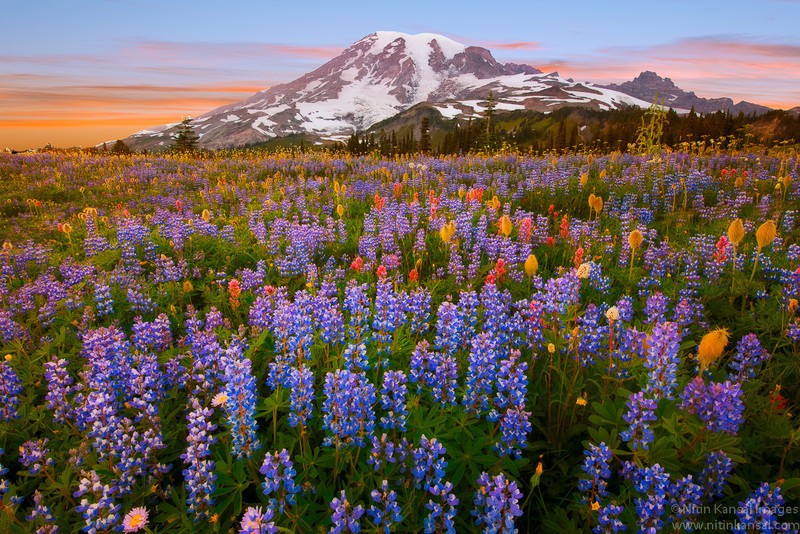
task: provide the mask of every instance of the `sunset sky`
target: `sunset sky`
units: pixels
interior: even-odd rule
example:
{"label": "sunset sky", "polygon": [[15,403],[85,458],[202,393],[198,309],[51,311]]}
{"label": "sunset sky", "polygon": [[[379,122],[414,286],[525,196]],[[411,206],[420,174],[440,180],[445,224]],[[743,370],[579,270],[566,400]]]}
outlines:
{"label": "sunset sky", "polygon": [[443,2],[408,0],[397,2],[321,2],[93,0],[77,1],[0,1],[0,146],[21,149],[50,143],[57,146],[89,145],[125,137],[143,128],[176,121],[246,97],[273,84],[289,81],[329,60],[353,42],[376,30],[440,33],[463,43],[488,47],[499,60],[527,63],[547,72],[557,70],[562,76],[602,83],[625,81],[648,69],[670,78],[680,87],[706,97],[728,96],[786,110],[800,104],[800,0],[743,1],[687,0],[652,2],[643,0],[532,2]]}

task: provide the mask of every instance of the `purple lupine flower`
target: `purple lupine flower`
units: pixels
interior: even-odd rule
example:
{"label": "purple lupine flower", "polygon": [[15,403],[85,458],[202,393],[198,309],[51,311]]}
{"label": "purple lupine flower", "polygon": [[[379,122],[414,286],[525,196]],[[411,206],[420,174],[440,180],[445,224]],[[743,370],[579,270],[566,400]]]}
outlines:
{"label": "purple lupine flower", "polygon": [[373,407],[376,401],[376,389],[369,381],[364,373],[354,373],[350,371],[339,369],[332,373],[326,373],[324,392],[326,398],[323,404],[323,429],[329,432],[323,442],[324,446],[363,446],[372,433],[374,427],[375,415]]}
{"label": "purple lupine flower", "polygon": [[616,306],[618,309],[620,316],[619,320],[623,322],[630,322],[633,318],[633,299],[628,295],[622,297],[617,301]]}
{"label": "purple lupine flower", "polygon": [[429,323],[431,310],[431,293],[425,288],[417,288],[408,295],[405,301],[405,308],[410,317],[409,325],[411,333],[425,334],[431,327]]}
{"label": "purple lupine flower", "polygon": [[468,360],[469,364],[466,381],[466,391],[462,402],[465,407],[465,411],[478,416],[489,408],[489,401],[495,388],[498,362],[497,345],[495,340],[490,333],[484,332],[474,338]]}
{"label": "purple lupine flower", "polygon": [[669,299],[660,292],[654,291],[648,298],[645,305],[644,312],[647,316],[646,321],[649,324],[664,323],[669,304]]}
{"label": "purple lupine flower", "polygon": [[343,304],[344,310],[348,312],[349,316],[348,331],[348,337],[353,340],[368,343],[370,336],[369,323],[370,309],[371,303],[368,295],[369,289],[369,284],[364,284],[358,285],[352,282],[345,287],[345,296]]}
{"label": "purple lupine flower", "polygon": [[105,283],[101,282],[96,282],[95,285],[94,299],[97,306],[97,315],[102,317],[113,314],[113,305],[114,303],[111,292],[111,288]]}
{"label": "purple lupine flower", "polygon": [[414,463],[412,470],[416,488],[424,487],[426,491],[431,487],[439,484],[444,476],[447,462],[444,458],[446,450],[436,438],[429,439],[423,434],[420,439],[419,447],[412,451],[412,455]]}
{"label": "purple lupine flower", "polygon": [[120,504],[115,504],[115,490],[109,485],[102,484],[99,475],[92,469],[88,472],[82,471],[78,490],[73,493],[74,498],[81,498],[80,503],[75,507],[76,512],[81,513],[85,521],[85,525],[82,530],[88,533],[112,531],[120,520]]}
{"label": "purple lupine flower", "polygon": [[143,321],[140,317],[136,317],[132,326],[134,347],[138,350],[143,351],[150,349],[157,352],[161,352],[167,349],[172,343],[172,337],[169,319],[166,314],[162,313],[152,322]]}
{"label": "purple lupine flower", "polygon": [[187,466],[182,472],[185,482],[185,486],[188,494],[187,503],[189,513],[195,516],[195,521],[208,517],[209,511],[215,502],[212,496],[216,486],[215,462],[211,458],[211,452],[210,447],[218,440],[211,434],[217,427],[210,422],[213,410],[202,406],[198,398],[191,397],[191,410],[186,417],[188,421],[187,450],[180,456]]}
{"label": "purple lupine flower", "polygon": [[371,505],[368,512],[376,526],[383,528],[385,534],[390,534],[394,525],[402,521],[401,509],[396,500],[397,496],[395,491],[389,489],[388,480],[383,480],[380,489],[372,490],[371,497],[376,504]]}
{"label": "purple lupine flower", "polygon": [[240,525],[239,534],[276,534],[280,531],[273,521],[274,515],[274,510],[268,507],[262,514],[261,507],[248,507],[243,516]]}
{"label": "purple lupine flower", "polygon": [[434,400],[443,406],[452,405],[456,403],[455,391],[457,386],[458,372],[458,365],[454,356],[449,356],[436,352],[428,352],[429,344],[427,340],[422,340],[417,345],[411,357],[410,366],[409,380],[418,384],[417,389],[419,393],[424,386],[429,387]]}
{"label": "purple lupine flower", "polygon": [[627,526],[618,519],[619,515],[624,511],[624,507],[613,504],[609,504],[598,509],[598,525],[593,528],[593,534],[614,534],[625,531],[627,530]]}
{"label": "purple lupine flower", "polygon": [[314,319],[320,330],[320,337],[325,344],[332,345],[338,345],[344,340],[344,318],[336,297],[329,297],[319,294],[315,299],[315,305],[313,309]]}
{"label": "purple lupine flower", "polygon": [[751,333],[743,337],[736,346],[736,353],[729,365],[732,371],[728,376],[729,380],[743,383],[755,377],[757,367],[770,358],[770,353],[764,349],[755,334]]}
{"label": "purple lupine flower", "polygon": [[29,474],[33,476],[38,474],[46,466],[53,466],[54,461],[49,455],[50,450],[46,448],[48,441],[47,437],[35,441],[31,440],[24,442],[19,449],[20,453],[19,462],[24,466],[29,467]]}
{"label": "purple lupine flower", "polygon": [[612,457],[611,449],[602,441],[599,445],[590,444],[589,448],[584,451],[585,456],[582,468],[589,478],[584,478],[579,481],[578,486],[579,491],[583,492],[582,499],[582,503],[601,503],[601,499],[607,497],[608,493],[606,480],[610,478],[611,474],[609,467],[609,463]]}
{"label": "purple lupine flower", "polygon": [[408,412],[406,405],[407,389],[407,384],[408,379],[403,371],[388,371],[384,374],[383,381],[383,385],[381,389],[381,406],[383,410],[388,412],[386,416],[382,417],[380,421],[380,426],[385,429],[395,429],[399,432],[406,432],[406,419]]}
{"label": "purple lupine flower", "polygon": [[425,534],[444,533],[451,534],[455,534],[455,519],[459,500],[453,493],[453,484],[449,482],[441,482],[429,488],[429,493],[438,498],[438,503],[431,499],[425,506],[430,511],[423,524]]}
{"label": "purple lupine flower", "polygon": [[474,507],[472,514],[475,518],[475,525],[485,525],[482,529],[486,532],[512,532],[516,530],[514,526],[515,518],[522,515],[522,511],[518,505],[523,496],[519,490],[515,481],[509,481],[503,473],[491,477],[484,471],[478,478],[478,489],[474,495]]}
{"label": "purple lupine flower", "polygon": [[697,415],[705,423],[709,431],[723,431],[733,435],[737,433],[740,425],[744,420],[743,413],[745,408],[741,398],[742,391],[740,383],[732,383],[728,380],[724,383],[712,382],[706,386],[702,377],[698,376],[688,383],[681,395],[681,402],[680,407],[689,413]]}
{"label": "purple lupine flower", "polygon": [[366,345],[363,343],[348,343],[343,353],[344,368],[352,372],[356,372],[369,370],[370,367],[367,354]]}
{"label": "purple lupine flower", "polygon": [[270,453],[266,455],[259,472],[265,476],[265,480],[262,484],[263,493],[270,498],[269,503],[269,509],[277,510],[279,514],[283,514],[287,504],[292,506],[296,504],[295,495],[301,490],[295,483],[296,472],[287,450],[283,449],[279,452]]}
{"label": "purple lupine flower", "polygon": [[703,495],[703,488],[692,481],[692,475],[688,475],[681,478],[678,482],[669,485],[667,492],[669,496],[670,508],[672,512],[670,516],[670,522],[680,526],[689,531],[693,531],[694,520],[701,508],[701,502]]}
{"label": "purple lupine flower", "polygon": [[720,450],[709,453],[706,457],[706,466],[697,477],[704,489],[709,500],[713,500],[722,496],[729,476],[733,469],[733,462],[724,451]]}
{"label": "purple lupine flower", "polygon": [[401,323],[404,318],[404,314],[401,301],[398,297],[394,290],[392,281],[387,277],[378,281],[377,285],[375,301],[375,308],[372,325],[375,338],[379,346],[379,353],[388,353],[390,350],[395,330]]}
{"label": "purple lupine flower", "polygon": [[8,421],[19,418],[17,408],[20,403],[19,396],[23,391],[21,382],[16,372],[7,360],[0,361],[0,421]]}
{"label": "purple lupine flower", "polygon": [[437,313],[436,336],[435,335],[434,347],[449,355],[455,353],[460,347],[464,329],[464,322],[456,305],[448,301],[444,301],[439,307]]}
{"label": "purple lupine flower", "polygon": [[[7,468],[0,463],[0,499],[10,490],[10,482],[5,476],[8,472],[8,468]],[[5,453],[4,449],[0,448],[0,457]]]}
{"label": "purple lupine flower", "polygon": [[34,493],[34,507],[30,514],[26,516],[26,520],[33,523],[39,517],[43,523],[36,531],[37,534],[57,534],[58,530],[58,527],[55,521],[55,517],[52,513],[50,508],[44,503],[44,498],[40,491],[36,490]]}
{"label": "purple lupine flower", "polygon": [[255,419],[256,405],[256,382],[251,370],[251,361],[242,352],[244,348],[240,343],[233,343],[226,351],[225,382],[223,393],[226,399],[224,406],[227,423],[230,428],[232,439],[231,445],[233,454],[238,459],[250,457],[254,451],[261,447],[257,434],[258,425]]}
{"label": "purple lupine flower", "polygon": [[750,496],[746,501],[739,503],[736,514],[739,521],[732,532],[744,534],[756,530],[769,533],[778,532],[788,532],[792,530],[782,530],[780,518],[785,513],[784,499],[779,486],[771,490],[770,483],[764,482]]}
{"label": "purple lupine flower", "polygon": [[582,366],[592,365],[604,345],[608,345],[608,334],[609,330],[607,325],[600,325],[601,317],[600,311],[595,304],[589,304],[583,315],[578,318],[577,322],[579,329],[580,337],[577,344],[578,355]]}
{"label": "purple lupine flower", "polygon": [[388,438],[387,434],[383,433],[380,438],[373,436],[371,440],[372,447],[370,456],[367,460],[367,464],[373,466],[375,471],[379,470],[384,464],[399,464],[401,468],[401,472],[405,472],[407,469],[405,462],[410,453],[411,447],[406,437],[404,437],[397,443]]}
{"label": "purple lupine flower", "polygon": [[299,369],[293,367],[289,373],[289,383],[290,393],[289,397],[290,405],[290,413],[288,418],[288,422],[291,427],[301,426],[305,426],[308,420],[313,417],[314,385],[314,375],[308,367],[304,367]]}
{"label": "purple lupine flower", "polygon": [[160,432],[150,427],[143,432],[137,430],[130,419],[126,417],[113,419],[114,424],[108,439],[111,460],[113,464],[113,470],[117,478],[112,485],[116,494],[120,496],[130,493],[133,489],[138,477],[158,471],[164,473],[163,466],[154,464],[156,452],[164,447]]}
{"label": "purple lupine flower", "polygon": [[483,331],[496,340],[496,347],[504,345],[510,341],[510,333],[508,329],[508,323],[510,312],[511,295],[507,290],[503,291],[498,291],[496,284],[486,283],[481,291],[480,300],[483,310]]}
{"label": "purple lupine flower", "polygon": [[648,423],[657,420],[654,412],[657,406],[657,402],[651,398],[646,398],[644,392],[640,391],[631,395],[626,403],[627,411],[623,418],[625,422],[629,424],[629,428],[620,434],[620,438],[626,442],[630,442],[630,446],[632,450],[648,450],[648,444],[654,440],[654,435]]}
{"label": "purple lupine flower", "polygon": [[28,331],[20,324],[13,320],[13,315],[9,309],[0,309],[0,339],[5,343],[9,343],[16,339],[25,339],[29,337]]}
{"label": "purple lupine flower", "polygon": [[332,526],[329,531],[332,534],[358,534],[361,528],[360,524],[360,520],[364,513],[364,508],[360,505],[353,507],[347,498],[345,490],[342,490],[339,497],[336,497],[331,501],[330,506],[333,511],[331,518]]}
{"label": "purple lupine flower", "polygon": [[663,516],[666,510],[667,498],[667,491],[669,483],[669,475],[658,463],[650,467],[638,467],[634,462],[626,461],[623,465],[622,475],[630,481],[637,492],[644,494],[646,498],[636,498],[635,502],[639,532],[656,532],[664,526]]}
{"label": "purple lupine flower", "polygon": [[658,323],[655,327],[648,343],[647,356],[644,366],[649,369],[648,382],[644,391],[656,400],[674,398],[674,392],[677,385],[676,375],[680,359],[678,354],[683,333],[683,328],[675,322]]}
{"label": "purple lupine flower", "polygon": [[527,394],[527,362],[519,362],[521,354],[519,350],[513,348],[509,353],[509,358],[500,361],[496,384],[497,389],[492,410],[487,417],[489,421],[500,421],[501,434],[500,441],[495,444],[494,448],[501,456],[510,455],[515,458],[521,457],[522,449],[527,448],[527,436],[533,428],[530,422],[531,413],[525,410],[525,405]]}

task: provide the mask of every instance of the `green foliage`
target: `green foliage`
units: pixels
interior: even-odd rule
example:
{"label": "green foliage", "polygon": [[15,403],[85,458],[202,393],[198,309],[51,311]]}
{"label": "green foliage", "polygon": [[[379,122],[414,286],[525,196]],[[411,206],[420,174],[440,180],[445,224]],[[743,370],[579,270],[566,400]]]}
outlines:
{"label": "green foliage", "polygon": [[173,142],[170,148],[173,152],[178,152],[178,153],[195,151],[198,147],[199,136],[195,131],[193,126],[191,117],[186,116],[183,120],[177,127],[174,135]]}
{"label": "green foliage", "polygon": [[[460,501],[457,531],[475,531],[471,509],[479,473],[503,473],[517,482],[524,496],[516,526],[521,532],[581,532],[596,525],[596,517],[576,489],[587,444],[605,442],[613,452],[612,499],[626,507],[622,521],[634,526],[636,493],[618,474],[621,460],[664,467],[676,477],[700,472],[706,453],[723,449],[737,465],[719,506],[736,507],[761,480],[780,484],[789,504],[800,498],[800,431],[793,415],[800,400],[800,358],[786,331],[795,318],[787,309],[793,285],[778,280],[797,269],[788,248],[800,242],[797,230],[781,227],[782,244],[762,252],[770,261],[754,280],[727,261],[714,279],[715,259],[697,254],[695,237],[725,235],[728,221],[716,215],[744,194],[748,200],[739,215],[757,222],[762,211],[798,210],[796,191],[756,204],[775,180],[757,178],[743,190],[721,175],[723,165],[752,173],[798,164],[795,156],[743,155],[704,156],[660,153],[658,166],[652,157],[572,155],[542,159],[517,155],[434,160],[332,157],[286,152],[274,157],[220,154],[201,159],[181,157],[71,158],[47,155],[27,160],[0,159],[0,192],[21,210],[3,212],[2,229],[13,248],[0,258],[10,276],[4,279],[2,302],[31,336],[0,344],[23,384],[19,419],[0,423],[0,443],[11,489],[3,498],[0,531],[25,532],[41,525],[25,522],[36,489],[42,492],[63,532],[79,531],[84,523],[73,502],[83,469],[95,469],[106,484],[118,469],[89,449],[88,430],[56,423],[46,403],[45,363],[55,356],[69,360],[68,372],[79,382],[90,366],[81,338],[87,328],[119,327],[129,336],[136,314],[149,321],[164,312],[174,335],[173,342],[155,355],[160,364],[177,364],[185,383],[172,385],[158,405],[158,422],[165,438],[157,460],[173,467],[168,472],[138,479],[131,492],[118,498],[122,515],[135,506],[148,507],[152,532],[228,532],[236,529],[246,506],[267,506],[259,468],[266,453],[287,448],[294,463],[301,492],[294,507],[275,521],[284,531],[315,532],[330,527],[330,499],[344,489],[351,501],[369,507],[371,491],[391,479],[405,518],[397,531],[420,531],[430,495],[418,490],[399,464],[367,465],[370,449],[325,447],[321,418],[323,375],[341,366],[344,346],[326,344],[316,330],[304,365],[315,373],[314,417],[304,429],[289,426],[290,390],[267,388],[266,377],[281,348],[273,330],[253,327],[248,314],[267,287],[243,291],[236,306],[225,283],[264,261],[264,286],[283,287],[292,298],[321,291],[321,281],[276,266],[293,244],[281,228],[319,223],[320,234],[335,233],[311,258],[341,301],[347,283],[368,283],[374,300],[375,268],[356,273],[349,264],[360,253],[373,221],[420,210],[425,250],[415,250],[416,234],[399,239],[397,292],[427,287],[434,310],[466,289],[482,289],[497,257],[479,250],[475,278],[462,280],[446,271],[454,256],[468,247],[460,234],[451,246],[442,243],[436,224],[467,203],[458,191],[485,188],[458,222],[485,220],[487,241],[537,254],[541,281],[522,276],[520,263],[508,265],[517,275],[499,283],[523,311],[543,284],[573,269],[578,245],[560,235],[561,220],[593,233],[578,244],[609,280],[607,289],[581,279],[579,301],[561,312],[542,312],[534,317],[545,338],[539,347],[520,346],[529,385],[525,403],[533,428],[521,458],[499,457],[493,448],[501,431],[497,422],[465,413],[462,405],[441,407],[426,389],[409,383],[407,439],[416,444],[423,435],[439,439],[446,448],[446,476]],[[723,382],[735,352],[733,342],[753,331],[772,356],[744,388],[746,421],[737,435],[706,431],[703,421],[679,407],[680,399],[660,399],[649,450],[633,452],[620,436],[625,429],[626,399],[646,384],[649,372],[639,355],[615,360],[619,376],[602,357],[589,365],[579,343],[609,326],[604,318],[589,330],[582,326],[590,306],[604,307],[627,295],[633,299],[634,316],[625,326],[649,336],[654,328],[643,313],[648,295],[657,289],[670,300],[670,313],[691,287],[705,316],[687,325],[679,351],[678,392],[696,375],[696,346],[709,326],[727,326],[733,341],[705,379]],[[215,522],[193,519],[187,510],[181,456],[187,449],[187,406],[194,378],[189,377],[193,356],[187,342],[186,311],[191,304],[204,318],[213,305],[227,322],[213,332],[223,348],[242,332],[256,385],[256,421],[263,448],[246,460],[231,455],[231,431],[220,407],[211,419],[217,426],[210,458],[216,463]],[[119,229],[137,222],[146,224],[153,246],[135,246],[137,278],[155,309],[135,312],[126,289]],[[662,265],[639,254],[631,272],[624,264],[624,240],[632,220],[653,232],[653,243],[665,243],[673,255]],[[52,323],[39,317],[47,312],[43,296],[27,289],[64,277],[60,269],[74,262],[93,268],[92,279],[78,280],[57,303]],[[412,354],[419,341],[435,343],[436,331],[414,335],[406,323],[390,340],[389,368],[408,371]],[[19,461],[19,447],[28,440],[46,437],[55,465],[31,476]],[[94,255],[86,254],[87,224],[78,216],[87,205],[99,211],[96,230],[113,248]],[[97,316],[93,277],[110,283],[116,310],[111,316]],[[158,280],[156,262],[162,255],[187,269],[179,282]],[[459,368],[458,398],[463,398],[470,349],[461,348],[453,353]],[[542,236],[532,245],[520,239],[520,221],[532,215]],[[385,369],[378,369],[376,344],[368,345],[368,379],[379,387]],[[27,238],[48,246],[46,262],[38,263],[21,251]],[[577,131],[573,118],[553,114],[545,130]],[[509,241],[500,236],[497,220],[507,205],[514,224]],[[749,268],[756,245],[751,231],[736,253]],[[588,192],[604,197],[607,207],[589,223]],[[393,135],[382,135],[374,151],[394,150]],[[117,415],[135,419],[142,410],[122,404]],[[624,219],[619,210],[623,201],[637,208]],[[255,237],[257,222],[269,230],[264,241]],[[55,228],[64,221],[73,225],[69,237]],[[430,191],[438,200],[436,217],[431,217]],[[475,122],[469,134],[479,136],[486,123]],[[376,192],[392,209],[376,209]],[[84,446],[82,466],[69,461]],[[690,261],[697,261],[701,276],[685,269]],[[16,508],[10,502],[12,493],[26,499]],[[182,243],[175,243],[175,228],[187,233]],[[486,206],[496,193],[503,208]],[[346,192],[334,194],[333,181],[346,186]],[[30,307],[20,305],[24,294],[33,294]],[[487,320],[482,310],[475,323],[480,330]],[[407,279],[413,267],[418,268],[419,282]],[[343,218],[344,236],[338,236],[337,218]],[[224,229],[232,232],[235,242],[221,236]],[[693,202],[682,203],[685,189]],[[122,185],[111,177],[128,176]]]}
{"label": "green foliage", "polygon": [[642,155],[655,155],[661,152],[662,148],[662,138],[664,133],[665,127],[668,122],[667,117],[667,110],[663,105],[663,101],[659,103],[657,96],[652,106],[645,113],[641,125],[637,131],[637,137],[632,152]]}

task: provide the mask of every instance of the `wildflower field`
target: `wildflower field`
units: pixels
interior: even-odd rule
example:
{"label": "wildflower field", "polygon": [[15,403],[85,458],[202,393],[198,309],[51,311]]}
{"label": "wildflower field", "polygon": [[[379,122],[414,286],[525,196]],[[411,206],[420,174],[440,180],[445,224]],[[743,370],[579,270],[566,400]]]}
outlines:
{"label": "wildflower field", "polygon": [[514,532],[796,532],[800,522],[800,426],[795,413],[800,402],[800,254],[798,158],[794,152],[759,152],[532,156],[512,155],[382,159],[311,153],[114,156],[41,154],[0,155],[0,483],[2,532]]}

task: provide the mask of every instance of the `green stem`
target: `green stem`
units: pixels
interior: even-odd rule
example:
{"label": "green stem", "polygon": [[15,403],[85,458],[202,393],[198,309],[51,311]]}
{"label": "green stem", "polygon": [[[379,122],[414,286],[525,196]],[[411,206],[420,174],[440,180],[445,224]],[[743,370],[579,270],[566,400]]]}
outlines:
{"label": "green stem", "polygon": [[758,263],[760,254],[760,247],[757,252],[756,258],[754,263],[752,272],[750,277],[749,280],[752,281],[754,277]]}
{"label": "green stem", "polygon": [[632,271],[634,262],[635,254],[635,250],[633,247],[631,250],[631,256],[629,274],[629,279],[632,279]]}

